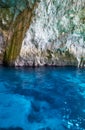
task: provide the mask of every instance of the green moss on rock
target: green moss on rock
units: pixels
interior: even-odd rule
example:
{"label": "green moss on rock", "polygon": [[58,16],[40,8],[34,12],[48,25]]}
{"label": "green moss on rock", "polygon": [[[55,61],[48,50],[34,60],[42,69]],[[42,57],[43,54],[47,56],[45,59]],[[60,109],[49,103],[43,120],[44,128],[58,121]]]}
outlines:
{"label": "green moss on rock", "polygon": [[9,33],[11,37],[12,38],[8,38],[8,45],[6,49],[6,51],[4,57],[4,63],[10,65],[14,65],[14,63],[18,55],[19,55],[22,43],[23,40],[25,36],[25,34],[30,25],[34,8],[38,5],[35,3],[32,9],[25,9],[23,12],[18,15],[12,26],[12,28],[10,32]]}
{"label": "green moss on rock", "polygon": [[9,8],[3,8],[5,9],[1,8],[0,9],[0,28],[4,30],[9,30],[10,25],[13,17],[13,15],[10,10]]}

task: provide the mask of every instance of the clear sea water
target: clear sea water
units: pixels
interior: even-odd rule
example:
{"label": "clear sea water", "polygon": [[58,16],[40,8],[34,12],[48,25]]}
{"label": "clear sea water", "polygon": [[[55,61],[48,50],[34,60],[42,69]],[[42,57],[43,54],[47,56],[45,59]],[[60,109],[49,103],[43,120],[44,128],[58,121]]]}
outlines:
{"label": "clear sea water", "polygon": [[0,67],[0,130],[85,130],[85,69],[78,69],[74,67],[50,67],[30,68],[10,68]]}

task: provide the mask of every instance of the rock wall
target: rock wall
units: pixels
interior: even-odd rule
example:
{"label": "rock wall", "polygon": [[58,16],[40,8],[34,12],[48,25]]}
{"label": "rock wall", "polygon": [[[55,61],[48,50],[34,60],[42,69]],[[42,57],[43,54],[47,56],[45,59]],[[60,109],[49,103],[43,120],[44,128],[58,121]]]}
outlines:
{"label": "rock wall", "polygon": [[80,67],[85,67],[85,41],[83,36],[81,35],[76,34],[72,35],[68,37],[66,45],[69,51],[69,53],[74,55],[77,60],[77,66]]}
{"label": "rock wall", "polygon": [[[17,58],[15,62],[15,65],[24,66],[31,66],[54,65],[58,66],[69,65],[75,65],[81,66],[79,65],[84,65],[84,63],[81,64],[82,61],[80,60],[84,59],[85,53],[81,52],[83,51],[80,52],[80,48],[82,48],[84,52],[85,51],[83,47],[85,43],[84,41],[85,39],[84,30],[85,32],[85,20],[84,22],[85,14],[84,16],[85,10],[84,8],[85,2],[84,0],[60,0],[62,1],[56,0],[45,0],[47,1],[41,0],[37,9],[34,10],[34,14],[35,14],[32,20],[32,22],[29,29],[28,30],[24,39],[23,40],[21,49],[20,54]],[[75,45],[76,47],[73,53],[73,49],[69,44]],[[76,50],[77,48],[77,52]]]}
{"label": "rock wall", "polygon": [[32,6],[31,8],[27,8],[23,10],[20,14],[18,14],[14,21],[12,21],[11,27],[8,33],[8,38],[7,40],[8,44],[6,48],[4,59],[4,63],[8,65],[15,65],[14,63],[18,55],[19,55],[22,43],[23,40],[25,36],[25,34],[30,25],[33,14],[32,13],[34,9],[37,5],[36,1]]}
{"label": "rock wall", "polygon": [[[83,0],[39,0],[38,2],[34,1],[31,7],[31,9],[24,9],[24,11],[17,16],[13,24],[12,29],[12,35],[8,35],[12,38],[9,38],[7,47],[4,59],[5,63],[17,66],[39,66],[48,65],[63,66],[68,65],[81,66],[85,66],[84,64],[85,58],[85,1]],[[37,7],[36,5],[37,2]]]}

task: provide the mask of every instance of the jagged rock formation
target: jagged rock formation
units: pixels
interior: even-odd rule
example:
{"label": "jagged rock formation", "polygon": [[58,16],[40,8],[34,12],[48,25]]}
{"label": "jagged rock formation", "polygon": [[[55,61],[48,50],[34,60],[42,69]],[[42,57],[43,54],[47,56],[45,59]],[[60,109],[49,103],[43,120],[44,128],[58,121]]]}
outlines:
{"label": "jagged rock formation", "polygon": [[75,55],[73,56],[77,59],[78,65],[77,63],[78,67],[80,67],[84,66],[85,68],[85,43],[84,38],[81,34],[81,36],[77,34],[69,36],[69,39],[68,37],[66,45],[69,51],[69,53]]}
{"label": "jagged rock formation", "polygon": [[19,14],[13,24],[12,30],[10,32],[8,42],[9,43],[6,49],[5,59],[5,63],[12,65],[16,64],[14,63],[16,59],[20,52],[21,46],[23,44],[21,44],[25,36],[25,34],[30,25],[32,17],[32,12],[34,9],[36,5],[36,3],[35,3],[32,8],[33,9],[26,9],[21,13]]}
{"label": "jagged rock formation", "polygon": [[11,29],[8,32],[8,43],[4,59],[5,63],[17,66],[34,66],[51,65],[62,66],[66,65],[85,66],[84,64],[85,60],[85,1],[83,0],[60,0],[62,1],[56,0],[49,0],[43,1],[45,0],[42,0],[38,1],[34,1],[31,3],[31,7],[30,9],[25,7],[22,12],[18,12],[16,17],[16,14],[12,23]]}

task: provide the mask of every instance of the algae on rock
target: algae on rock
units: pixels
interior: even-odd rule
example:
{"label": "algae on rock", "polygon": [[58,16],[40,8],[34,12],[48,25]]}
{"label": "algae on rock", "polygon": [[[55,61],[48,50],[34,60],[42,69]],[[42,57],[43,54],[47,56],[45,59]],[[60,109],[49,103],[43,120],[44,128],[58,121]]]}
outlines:
{"label": "algae on rock", "polygon": [[9,35],[8,39],[7,43],[8,41],[8,46],[7,46],[5,54],[4,59],[5,64],[12,65],[14,64],[14,62],[19,54],[20,52],[21,47],[23,38],[25,37],[25,34],[30,25],[31,20],[33,15],[33,11],[34,9],[37,5],[37,3],[35,2],[32,7],[33,8],[28,8],[24,10],[18,15],[13,23],[13,25],[11,29],[11,31]]}

